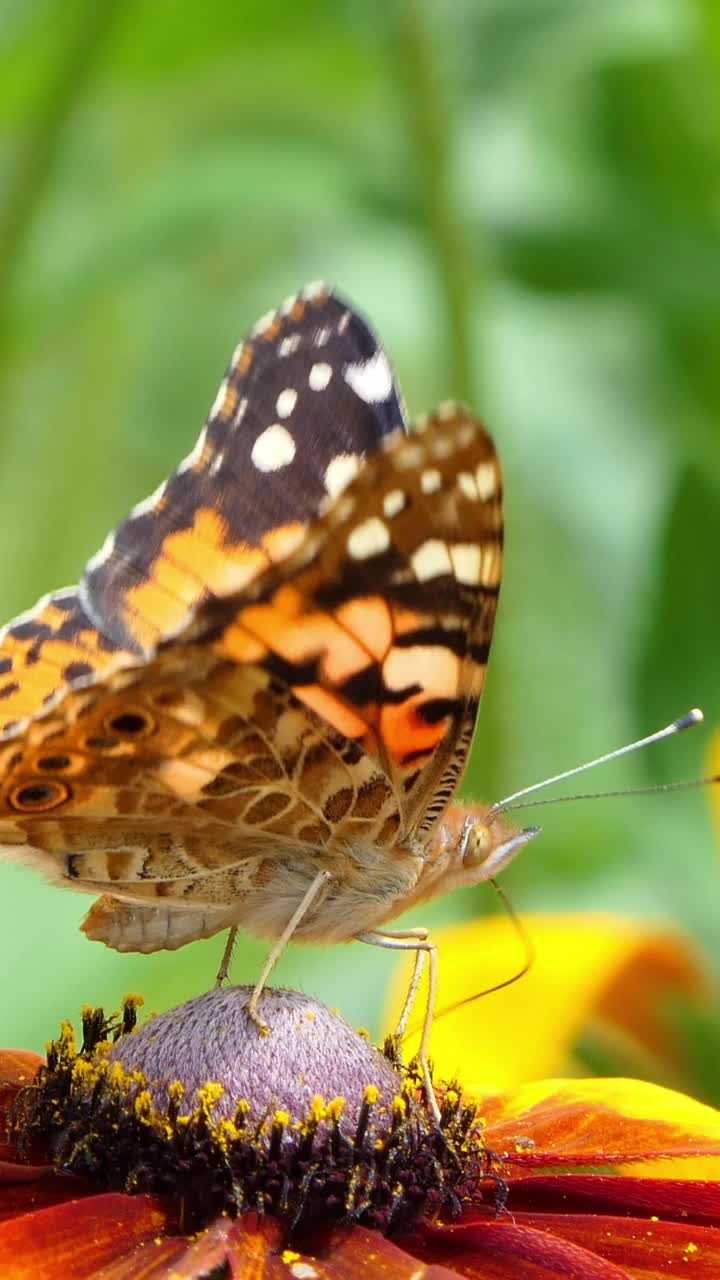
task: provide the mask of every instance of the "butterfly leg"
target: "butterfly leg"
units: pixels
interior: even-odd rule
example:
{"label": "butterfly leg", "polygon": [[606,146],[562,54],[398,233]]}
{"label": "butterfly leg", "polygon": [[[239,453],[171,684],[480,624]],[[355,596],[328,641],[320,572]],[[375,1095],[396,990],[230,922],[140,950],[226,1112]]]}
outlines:
{"label": "butterfly leg", "polygon": [[428,995],[423,1018],[421,1040],[418,1053],[418,1060],[422,1074],[426,1099],[436,1121],[440,1122],[440,1110],[432,1083],[428,1057],[430,1034],[437,994],[437,946],[428,941],[428,929],[420,928],[411,930],[392,932],[381,930],[372,930],[357,934],[357,939],[369,944],[390,949],[415,952],[415,966],[397,1029],[400,1035],[404,1034],[412,1005],[414,1001],[426,961],[428,965]]}
{"label": "butterfly leg", "polygon": [[215,989],[220,988],[229,975],[229,970],[231,962],[238,931],[237,926],[232,926],[229,931],[227,941],[223,953],[220,965],[216,976]]}
{"label": "butterfly leg", "polygon": [[259,978],[253,990],[248,1006],[248,1015],[263,1035],[269,1033],[269,1026],[258,1012],[258,1003],[263,990],[274,967],[300,922],[312,904],[320,890],[332,876],[328,871],[323,870],[316,875],[285,927],[273,946],[266,960]]}

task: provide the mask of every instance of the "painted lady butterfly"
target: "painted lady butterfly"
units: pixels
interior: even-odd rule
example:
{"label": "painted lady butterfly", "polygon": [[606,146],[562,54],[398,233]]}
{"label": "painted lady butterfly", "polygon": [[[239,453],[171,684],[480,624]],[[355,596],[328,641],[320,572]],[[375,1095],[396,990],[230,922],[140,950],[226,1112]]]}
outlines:
{"label": "painted lady butterfly", "polygon": [[401,934],[378,930],[407,906],[493,874],[532,833],[509,831],[486,807],[450,804],[469,752],[495,617],[502,563],[501,477],[493,444],[480,423],[461,407],[446,404],[407,435],[404,409],[386,355],[362,319],[335,292],[312,286],[263,319],[237,348],[198,442],[168,480],[131,512],[89,562],[79,585],[51,594],[7,626],[0,641],[0,841],[3,849],[64,886],[99,896],[82,925],[87,936],[122,951],[156,952],[238,926],[277,941],[252,1008],[273,960],[287,939],[323,943],[356,939],[417,951],[418,966],[433,952],[424,929]]}

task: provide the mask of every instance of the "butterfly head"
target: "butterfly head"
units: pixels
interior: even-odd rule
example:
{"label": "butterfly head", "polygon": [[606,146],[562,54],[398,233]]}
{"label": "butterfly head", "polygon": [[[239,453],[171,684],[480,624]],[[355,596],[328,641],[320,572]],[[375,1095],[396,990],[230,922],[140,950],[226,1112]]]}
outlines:
{"label": "butterfly head", "polygon": [[479,819],[473,811],[465,819],[463,829],[458,840],[457,852],[461,865],[464,883],[476,883],[490,879],[500,872],[541,829],[537,826],[519,829],[509,827],[491,810],[482,813]]}
{"label": "butterfly head", "polygon": [[539,831],[539,827],[516,828],[512,826],[490,806],[479,804],[464,805],[450,804],[433,834],[430,855],[427,859],[420,896],[426,898],[457,888],[471,886],[494,878]]}

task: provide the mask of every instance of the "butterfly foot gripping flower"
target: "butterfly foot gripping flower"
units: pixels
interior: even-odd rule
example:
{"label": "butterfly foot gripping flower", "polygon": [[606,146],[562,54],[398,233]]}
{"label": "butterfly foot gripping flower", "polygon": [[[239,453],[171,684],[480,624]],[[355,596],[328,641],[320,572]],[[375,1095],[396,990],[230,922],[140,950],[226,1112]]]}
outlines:
{"label": "butterfly foot gripping flower", "polygon": [[110,1280],[254,1276],[315,1280],[368,1275],[446,1280],[465,1275],[480,1280],[650,1280],[675,1274],[705,1279],[720,1276],[720,1121],[715,1112],[667,1090],[630,1082],[552,1082],[477,1101],[463,1099],[459,1087],[438,1086],[442,1117],[437,1125],[418,1080],[323,1006],[294,992],[267,991],[273,1033],[260,1038],[248,1019],[249,989],[224,987],[134,1028],[136,1000],[127,1000],[120,1020],[89,1009],[83,1016],[83,1043],[78,1049],[69,1023],[49,1047],[47,1062],[20,1052],[0,1054],[0,1108],[7,1120],[6,1144],[0,1148],[0,1275],[15,1280],[44,1280],[64,1274]]}

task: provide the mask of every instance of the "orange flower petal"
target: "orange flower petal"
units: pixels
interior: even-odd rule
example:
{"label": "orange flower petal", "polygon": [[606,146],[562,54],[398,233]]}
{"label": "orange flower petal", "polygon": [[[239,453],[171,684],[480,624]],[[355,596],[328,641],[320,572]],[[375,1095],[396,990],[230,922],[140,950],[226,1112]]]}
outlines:
{"label": "orange flower petal", "polygon": [[0,1275],[5,1280],[55,1280],[66,1275],[78,1280],[95,1277],[99,1270],[133,1248],[150,1241],[168,1227],[168,1214],[159,1201],[146,1196],[126,1196],[116,1192],[80,1200],[69,1200],[62,1204],[44,1208],[30,1215],[15,1217],[0,1223]]}
{"label": "orange flower petal", "polygon": [[[523,1081],[567,1072],[571,1051],[581,1030],[593,1019],[605,1020],[631,1036],[646,1052],[672,1059],[677,1047],[662,1021],[662,1008],[670,993],[694,996],[705,986],[701,968],[687,941],[679,935],[626,919],[601,914],[529,915],[521,919],[536,952],[531,971],[513,985],[435,1019],[431,1047],[439,1078],[460,1077],[477,1096],[491,1089],[508,1088]],[[516,973],[523,959],[518,938],[506,918],[494,916],[434,933],[440,954],[438,1009],[482,992]],[[392,1010],[397,1017],[409,981],[409,968],[402,971],[393,989]],[[408,1038],[407,1053],[417,1049],[417,1038]]]}

